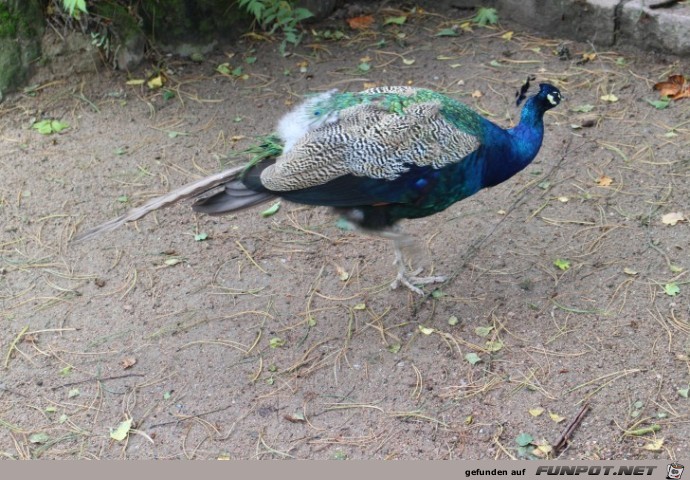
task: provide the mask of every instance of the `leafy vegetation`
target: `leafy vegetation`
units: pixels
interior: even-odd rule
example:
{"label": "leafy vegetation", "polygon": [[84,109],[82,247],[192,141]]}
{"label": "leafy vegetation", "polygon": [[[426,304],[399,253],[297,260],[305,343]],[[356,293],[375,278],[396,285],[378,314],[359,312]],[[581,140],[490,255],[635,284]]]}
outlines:
{"label": "leafy vegetation", "polygon": [[284,55],[287,44],[298,45],[302,39],[303,33],[298,31],[297,26],[299,22],[313,16],[311,12],[304,8],[296,8],[291,1],[285,0],[239,0],[238,3],[240,7],[244,9],[253,16],[259,25],[270,34],[272,34],[279,30],[284,34],[284,38],[280,46],[280,52]]}

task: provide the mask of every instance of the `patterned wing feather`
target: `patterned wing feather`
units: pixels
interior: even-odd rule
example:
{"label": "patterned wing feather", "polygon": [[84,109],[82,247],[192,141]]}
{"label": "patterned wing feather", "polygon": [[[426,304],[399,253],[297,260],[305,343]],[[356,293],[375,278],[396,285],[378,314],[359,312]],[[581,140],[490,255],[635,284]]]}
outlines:
{"label": "patterned wing feather", "polygon": [[265,169],[261,175],[261,183],[269,190],[281,192],[296,190],[321,185],[341,176],[347,175],[392,181],[409,170],[411,166],[440,168],[459,161],[479,147],[480,142],[477,137],[458,128],[442,114],[443,105],[439,100],[409,104],[401,111],[392,110],[385,102],[386,96],[373,100],[342,109],[329,121],[309,131],[287,151],[277,159],[275,164]]}

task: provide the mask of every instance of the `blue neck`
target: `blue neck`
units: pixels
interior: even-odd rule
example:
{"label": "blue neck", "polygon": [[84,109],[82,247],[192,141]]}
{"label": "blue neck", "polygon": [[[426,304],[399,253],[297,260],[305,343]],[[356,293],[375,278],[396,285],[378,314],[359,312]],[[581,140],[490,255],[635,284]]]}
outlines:
{"label": "blue neck", "polygon": [[484,181],[485,186],[493,186],[506,180],[526,167],[536,156],[541,146],[544,132],[543,119],[544,110],[539,104],[534,97],[528,99],[521,113],[520,123],[515,127],[504,131],[503,141],[496,143],[490,154],[490,158],[486,165]]}

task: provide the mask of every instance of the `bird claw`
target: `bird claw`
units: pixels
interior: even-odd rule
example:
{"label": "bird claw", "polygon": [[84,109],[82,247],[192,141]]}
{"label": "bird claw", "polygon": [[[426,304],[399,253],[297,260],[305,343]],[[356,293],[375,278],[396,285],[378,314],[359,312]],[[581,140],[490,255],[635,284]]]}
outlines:
{"label": "bird claw", "polygon": [[422,271],[419,269],[414,272],[410,277],[403,272],[399,272],[395,280],[390,285],[391,289],[397,289],[401,284],[413,292],[421,296],[425,296],[425,292],[415,285],[424,285],[443,282],[448,279],[444,276],[439,276],[417,277],[416,275]]}

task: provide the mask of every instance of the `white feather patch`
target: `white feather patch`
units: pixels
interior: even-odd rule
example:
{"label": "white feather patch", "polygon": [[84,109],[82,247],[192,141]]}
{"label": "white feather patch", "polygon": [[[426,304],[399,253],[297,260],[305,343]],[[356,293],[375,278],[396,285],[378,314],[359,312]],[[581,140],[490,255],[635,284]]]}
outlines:
{"label": "white feather patch", "polygon": [[324,109],[319,109],[319,104],[325,102],[338,91],[334,89],[311,97],[288,113],[278,122],[277,131],[278,135],[284,142],[284,153],[290,151],[295,144],[310,131],[319,127],[325,123],[337,120],[337,112],[329,111],[321,111]]}

